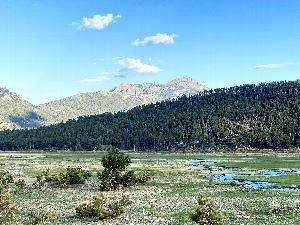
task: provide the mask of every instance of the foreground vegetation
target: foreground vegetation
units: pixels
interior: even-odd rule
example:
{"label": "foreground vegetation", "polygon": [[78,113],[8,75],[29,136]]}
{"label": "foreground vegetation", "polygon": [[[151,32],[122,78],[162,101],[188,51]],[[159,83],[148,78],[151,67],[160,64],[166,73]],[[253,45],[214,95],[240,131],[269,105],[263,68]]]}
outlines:
{"label": "foreground vegetation", "polygon": [[[148,182],[127,187],[119,186],[117,190],[103,191],[97,174],[105,169],[101,166],[101,160],[103,153],[57,153],[42,154],[0,153],[1,169],[9,171],[15,182],[19,180],[19,185],[8,182],[8,188],[10,195],[6,197],[9,200],[13,219],[4,223],[9,224],[40,224],[34,222],[45,220],[45,224],[73,224],[77,225],[90,224],[96,224],[119,225],[123,224],[168,225],[197,225],[192,219],[202,222],[200,215],[204,205],[213,211],[217,222],[221,217],[221,225],[238,225],[242,224],[253,225],[281,225],[285,224],[294,225],[300,224],[300,191],[279,191],[246,189],[238,185],[208,179],[207,174],[201,173],[202,169],[212,168],[214,165],[191,167],[190,162],[201,159],[207,159],[217,161],[217,165],[228,165],[241,167],[241,173],[256,172],[272,169],[300,169],[300,154],[276,154],[272,155],[252,154],[154,154],[130,153],[132,162],[127,169],[135,171],[136,176],[147,173],[151,178]],[[51,183],[38,187],[33,186],[37,179],[48,168],[50,178],[54,174],[60,174],[70,181],[70,174],[75,174],[84,179],[80,184],[56,185]],[[107,216],[102,222],[88,216],[91,211],[98,212],[98,217]],[[68,168],[80,168],[83,170],[77,170],[67,173]],[[223,173],[227,171],[212,170],[211,174]],[[113,218],[112,215],[118,214],[118,218]],[[121,206],[121,208],[114,208],[109,206]],[[85,171],[89,171],[90,175],[86,176]],[[24,179],[25,187],[21,184]],[[101,206],[103,201],[108,202]]]}
{"label": "foreground vegetation", "polygon": [[177,99],[135,108],[127,112],[120,112],[115,114],[107,113],[101,115],[82,117],[61,124],[30,130],[6,131],[0,133],[0,149],[7,150],[32,149],[58,149],[89,150],[102,149],[109,144],[121,149],[156,150],[175,150],[179,148],[201,149],[216,148],[234,149],[240,147],[246,148],[250,147],[261,148],[294,148],[300,146],[300,106],[299,101],[300,81],[293,82],[278,82],[256,85],[245,85],[236,87],[210,90],[191,97],[184,96]]}

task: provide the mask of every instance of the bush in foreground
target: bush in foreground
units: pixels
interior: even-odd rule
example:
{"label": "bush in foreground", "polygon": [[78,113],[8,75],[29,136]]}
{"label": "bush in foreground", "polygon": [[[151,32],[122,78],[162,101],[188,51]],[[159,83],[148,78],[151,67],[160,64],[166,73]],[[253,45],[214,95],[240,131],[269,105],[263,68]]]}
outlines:
{"label": "bush in foreground", "polygon": [[125,207],[132,203],[131,202],[128,197],[123,196],[120,200],[112,202],[107,202],[107,199],[102,195],[99,196],[101,197],[95,197],[93,200],[84,202],[77,207],[76,208],[76,214],[81,218],[90,218],[98,220],[103,220],[108,219],[115,218],[119,216],[123,213],[124,213]]}
{"label": "bush in foreground", "polygon": [[29,216],[29,221],[28,219],[25,223],[24,221],[24,225],[36,225],[43,224],[48,221],[51,221],[55,219],[56,213],[54,210],[48,210],[50,211],[45,211],[31,212],[31,214]]}
{"label": "bush in foreground", "polygon": [[108,154],[103,157],[101,161],[104,168],[104,170],[98,174],[98,178],[100,179],[102,188],[104,190],[115,190],[117,189],[119,185],[128,186],[135,180],[133,171],[126,172],[126,168],[130,165],[131,161],[130,157],[128,156],[116,149],[112,149],[114,150],[109,151]]}
{"label": "bush in foreground", "polygon": [[7,224],[5,223],[9,221],[15,216],[16,212],[16,204],[10,200],[10,196],[9,192],[4,189],[4,188],[0,186],[0,224]]}
{"label": "bush in foreground", "polygon": [[12,183],[14,182],[13,177],[8,171],[4,170],[0,170],[0,186],[3,188],[7,188],[8,184]]}
{"label": "bush in foreground", "polygon": [[202,195],[200,195],[198,199],[198,207],[197,205],[196,211],[191,214],[191,219],[195,222],[201,225],[215,225],[220,224],[221,220],[221,216],[219,212],[215,209],[211,200],[206,197]]}

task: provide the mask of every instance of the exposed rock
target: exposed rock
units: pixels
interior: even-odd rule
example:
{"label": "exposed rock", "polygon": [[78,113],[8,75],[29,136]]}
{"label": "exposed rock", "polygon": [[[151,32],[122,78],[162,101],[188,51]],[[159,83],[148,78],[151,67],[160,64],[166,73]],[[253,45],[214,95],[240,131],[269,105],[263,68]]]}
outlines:
{"label": "exposed rock", "polygon": [[109,91],[102,90],[95,92],[85,93],[79,94],[59,100],[35,106],[23,99],[18,95],[5,88],[0,88],[0,119],[0,129],[27,128],[37,127],[35,126],[53,124],[83,116],[99,114],[107,112],[112,112],[125,111],[139,105],[148,104],[178,97],[184,95],[193,95],[199,92],[207,89],[207,87],[190,78],[179,78],[164,84],[147,83],[145,84],[121,84]]}

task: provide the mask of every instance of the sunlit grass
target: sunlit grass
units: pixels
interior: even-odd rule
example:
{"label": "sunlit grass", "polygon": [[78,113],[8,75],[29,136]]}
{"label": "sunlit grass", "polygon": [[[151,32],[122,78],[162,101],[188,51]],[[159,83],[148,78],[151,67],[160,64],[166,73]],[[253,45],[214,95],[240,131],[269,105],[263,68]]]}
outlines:
{"label": "sunlit grass", "polygon": [[[275,168],[287,169],[294,168],[300,168],[300,156],[296,154],[292,155],[284,154],[271,155],[255,154],[200,154],[176,153],[172,154],[166,153],[157,154],[153,153],[129,153],[133,159],[130,168],[139,173],[147,172],[152,178],[146,185],[140,185],[114,192],[104,192],[105,195],[113,197],[127,194],[134,202],[120,218],[100,223],[108,225],[139,224],[152,225],[195,225],[189,218],[190,213],[196,205],[196,201],[199,194],[204,194],[212,198],[217,208],[223,215],[223,225],[262,225],[280,225],[284,224],[299,225],[299,211],[292,207],[300,200],[300,192],[275,191],[267,190],[254,190],[246,191],[240,186],[233,186],[229,183],[216,181],[208,179],[206,174],[199,173],[204,167],[200,166],[193,168],[188,164],[191,161],[208,159],[217,163],[208,167],[213,168],[219,165],[236,166],[241,167],[243,174],[250,171],[256,173]],[[102,169],[100,160],[104,153],[87,153],[77,152],[75,153],[0,153],[1,162],[1,169],[7,169],[17,178],[25,179],[28,185],[24,190],[14,192],[13,198],[17,204],[17,214],[16,219],[12,224],[21,224],[31,211],[43,209],[55,209],[57,213],[57,221],[50,224],[69,225],[73,224],[78,225],[88,224],[95,225],[99,222],[81,220],[75,216],[74,208],[81,202],[100,193],[99,183],[96,177],[97,170]],[[37,175],[47,168],[52,172],[61,172],[69,166],[74,167],[81,167],[92,171],[94,177],[87,182],[87,184],[74,187],[61,188],[55,187],[46,187],[39,190],[31,186]],[[299,181],[299,174],[291,174],[283,176],[269,178],[283,185],[297,185]],[[286,209],[281,213],[275,214],[271,212],[273,204],[279,204]],[[47,156],[44,158],[31,159],[31,156]],[[219,170],[211,173],[222,173],[225,171]],[[21,158],[8,157],[12,155],[23,157]],[[263,179],[258,176],[254,179]]]}

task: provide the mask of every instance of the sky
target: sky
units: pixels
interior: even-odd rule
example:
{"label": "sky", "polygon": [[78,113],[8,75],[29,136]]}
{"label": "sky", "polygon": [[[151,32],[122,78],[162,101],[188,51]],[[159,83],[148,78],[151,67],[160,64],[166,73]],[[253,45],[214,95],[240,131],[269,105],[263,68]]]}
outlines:
{"label": "sky", "polygon": [[294,0],[146,0],[0,0],[0,87],[6,87],[22,96],[34,104],[38,104],[85,92],[90,92],[104,89],[108,90],[121,83],[144,83],[148,82],[163,83],[179,77],[190,77],[211,88],[227,87],[244,84],[299,79],[300,65],[300,1]]}

